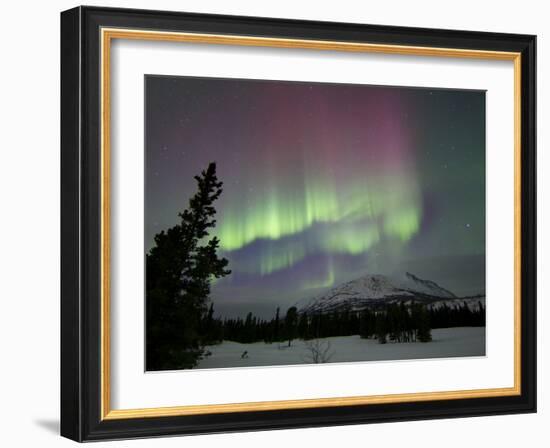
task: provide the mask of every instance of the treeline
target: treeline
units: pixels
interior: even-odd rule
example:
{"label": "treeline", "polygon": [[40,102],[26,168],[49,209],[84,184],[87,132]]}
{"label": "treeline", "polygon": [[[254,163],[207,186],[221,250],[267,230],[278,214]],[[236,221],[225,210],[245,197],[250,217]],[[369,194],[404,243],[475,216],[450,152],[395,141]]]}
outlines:
{"label": "treeline", "polygon": [[243,318],[224,319],[218,318],[213,318],[213,306],[211,305],[205,320],[204,326],[206,337],[206,344],[218,343],[224,340],[229,340],[242,343],[249,343],[261,341],[268,343],[286,341],[290,346],[293,339],[298,338],[303,338],[302,327],[304,316],[299,317],[296,307],[290,307],[284,317],[280,315],[280,308],[277,308],[275,317],[270,320],[261,319],[255,316],[250,312]]}
{"label": "treeline", "polygon": [[439,328],[462,327],[471,326],[476,327],[485,326],[486,316],[485,306],[479,301],[476,309],[472,310],[464,301],[461,306],[452,308],[444,303],[436,309],[432,307],[429,311],[430,317],[430,325],[434,328]]}
{"label": "treeline", "polygon": [[373,312],[368,310],[362,311],[364,325],[360,328],[359,334],[363,338],[375,337],[379,343],[384,344],[389,340],[393,342],[427,342],[431,341],[431,326],[428,312],[425,306],[420,304],[413,304],[409,307],[402,302],[399,304],[389,304],[384,311]]}
{"label": "treeline", "polygon": [[419,303],[409,305],[401,304],[391,304],[375,310],[366,309],[360,312],[347,310],[327,313],[298,313],[296,307],[290,307],[283,317],[278,307],[273,319],[262,319],[249,312],[245,318],[222,319],[213,317],[214,313],[212,304],[203,323],[203,332],[206,336],[204,344],[212,344],[227,340],[243,343],[263,342],[268,343],[284,343],[291,345],[293,339],[309,340],[319,338],[359,335],[363,338],[376,338],[380,343],[393,342],[427,342],[431,340],[431,329],[461,326],[485,326],[485,307],[479,302],[477,309],[471,310],[466,303],[456,307],[450,307],[445,304],[436,308],[429,308]]}

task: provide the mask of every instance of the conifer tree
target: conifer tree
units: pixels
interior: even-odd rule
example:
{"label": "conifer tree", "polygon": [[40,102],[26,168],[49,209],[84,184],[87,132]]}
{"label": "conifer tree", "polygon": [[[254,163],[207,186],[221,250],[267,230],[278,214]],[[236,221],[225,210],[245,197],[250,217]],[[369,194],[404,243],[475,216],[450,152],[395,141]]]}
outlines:
{"label": "conifer tree", "polygon": [[416,311],[416,316],[415,320],[417,327],[417,337],[418,341],[423,342],[428,342],[432,340],[430,324],[429,319],[429,314],[424,306],[418,305],[415,310],[414,308],[412,309]]}
{"label": "conifer tree", "polygon": [[203,332],[205,336],[205,342],[211,343],[215,341],[215,337],[214,320],[213,316],[214,312],[213,307],[213,303],[211,303],[205,318],[203,328]]}
{"label": "conifer tree", "polygon": [[209,232],[216,225],[214,203],[222,193],[222,182],[217,180],[215,163],[211,163],[199,176],[195,176],[197,191],[189,202],[188,208],[179,214],[180,223],[157,234],[154,239],[155,245],[146,256],[146,360],[147,370],[158,370],[188,368],[194,367],[203,354],[204,334],[201,334],[201,322],[205,314],[212,278],[221,278],[231,273],[227,270],[228,260],[218,257],[219,240],[215,237],[209,238]]}
{"label": "conifer tree", "polygon": [[379,344],[385,344],[387,341],[387,317],[385,312],[380,312],[376,314],[376,323],[375,321],[376,334]]}
{"label": "conifer tree", "polygon": [[287,313],[285,319],[285,329],[286,337],[288,340],[288,345],[290,348],[292,340],[296,337],[296,333],[298,321],[297,307],[293,306],[287,310]]}
{"label": "conifer tree", "polygon": [[273,331],[273,340],[279,343],[280,339],[279,329],[280,325],[280,309],[281,308],[277,307],[276,312]]}
{"label": "conifer tree", "polygon": [[310,338],[309,331],[309,323],[308,316],[306,312],[302,312],[299,317],[298,328],[298,336],[303,339],[308,339]]}

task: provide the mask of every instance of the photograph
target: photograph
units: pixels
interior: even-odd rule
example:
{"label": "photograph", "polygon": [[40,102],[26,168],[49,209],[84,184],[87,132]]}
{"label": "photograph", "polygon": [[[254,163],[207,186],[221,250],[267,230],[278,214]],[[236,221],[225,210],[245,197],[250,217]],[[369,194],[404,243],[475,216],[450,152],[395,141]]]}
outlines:
{"label": "photograph", "polygon": [[482,90],[250,79],[149,75],[144,76],[145,106],[145,233],[144,237],[145,297],[135,297],[145,305],[145,371],[211,369],[486,356],[486,91]]}

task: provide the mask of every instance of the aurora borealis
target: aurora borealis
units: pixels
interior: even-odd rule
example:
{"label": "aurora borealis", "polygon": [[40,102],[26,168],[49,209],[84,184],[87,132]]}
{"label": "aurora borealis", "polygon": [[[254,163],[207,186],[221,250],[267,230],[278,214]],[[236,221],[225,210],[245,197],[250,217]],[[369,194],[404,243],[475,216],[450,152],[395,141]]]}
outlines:
{"label": "aurora borealis", "polygon": [[484,292],[485,234],[485,92],[357,85],[178,77],[146,76],[146,177],[145,250],[150,249],[154,234],[176,223],[178,214],[195,190],[194,177],[212,161],[217,162],[218,178],[224,182],[223,193],[216,204],[217,224],[213,232],[220,240],[222,255],[229,259],[232,274],[214,284],[212,294],[217,310],[226,315],[239,315],[241,308],[271,315],[276,306],[284,307],[326,288],[368,273],[389,273],[407,270],[439,282],[462,295]]}

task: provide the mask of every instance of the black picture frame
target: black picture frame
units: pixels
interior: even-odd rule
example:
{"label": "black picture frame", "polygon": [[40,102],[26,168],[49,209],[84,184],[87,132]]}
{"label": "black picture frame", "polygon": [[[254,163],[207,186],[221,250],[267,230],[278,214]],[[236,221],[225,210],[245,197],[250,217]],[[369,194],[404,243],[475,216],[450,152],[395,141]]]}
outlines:
{"label": "black picture frame", "polygon": [[[536,412],[536,43],[536,36],[526,35],[321,22],[92,7],[78,7],[61,13],[61,435],[80,441],[306,427]],[[440,48],[516,52],[521,54],[521,236],[520,240],[521,306],[521,355],[520,362],[521,394],[512,396],[454,399],[397,403],[316,407],[311,408],[114,419],[102,419],[101,334],[101,206],[100,99],[101,95],[100,31],[102,27],[313,40],[368,43]]]}

